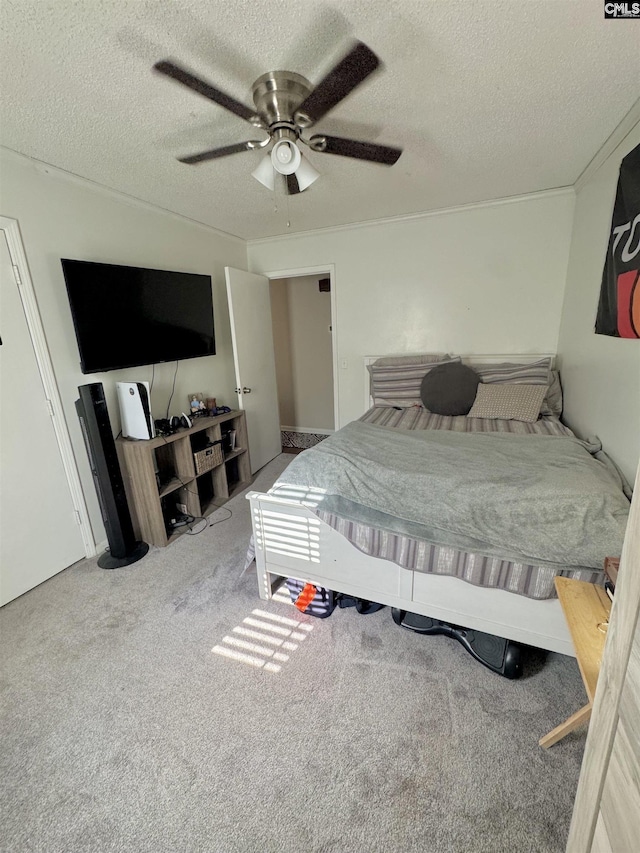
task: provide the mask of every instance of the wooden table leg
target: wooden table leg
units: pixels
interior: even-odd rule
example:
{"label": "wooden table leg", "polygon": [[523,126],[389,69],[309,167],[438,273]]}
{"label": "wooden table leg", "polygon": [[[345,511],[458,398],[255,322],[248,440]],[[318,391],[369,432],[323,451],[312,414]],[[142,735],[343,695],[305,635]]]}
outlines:
{"label": "wooden table leg", "polygon": [[589,703],[572,715],[546,735],[540,739],[539,745],[544,748],[548,748],[556,743],[569,733],[582,724],[588,722],[591,715],[592,705]]}

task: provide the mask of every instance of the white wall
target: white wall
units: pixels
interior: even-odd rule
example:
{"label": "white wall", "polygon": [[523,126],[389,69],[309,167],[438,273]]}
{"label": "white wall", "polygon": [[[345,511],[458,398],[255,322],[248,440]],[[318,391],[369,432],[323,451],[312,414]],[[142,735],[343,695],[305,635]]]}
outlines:
{"label": "white wall", "polygon": [[560,368],[565,387],[565,418],[570,426],[581,435],[598,435],[605,449],[621,468],[629,481],[633,483],[640,453],[640,341],[596,335],[594,329],[604,262],[607,250],[620,163],[625,154],[640,143],[640,124],[636,126],[577,195],[574,224],[566,289],[558,347]]}
{"label": "white wall", "polygon": [[272,315],[281,424],[285,428],[318,430],[334,430],[333,393],[333,368],[331,322],[331,293],[319,291],[319,278],[326,277],[318,274],[271,281]]}
{"label": "white wall", "polygon": [[529,197],[400,220],[249,242],[248,247],[250,270],[265,273],[281,270],[335,264],[335,289],[337,324],[333,335],[340,365],[346,359],[347,367],[339,370],[339,427],[362,414],[365,355],[428,351],[479,353],[556,351],[567,266],[575,194],[570,190],[539,194]]}
{"label": "white wall", "polygon": [[[60,261],[62,257],[103,262],[170,269],[212,275],[217,355],[180,362],[171,412],[178,413],[186,407],[188,391],[202,391],[233,407],[236,403],[229,323],[223,265],[246,267],[245,243],[185,219],[118,196],[37,165],[21,157],[0,150],[1,214],[18,220],[87,503],[95,539],[102,542],[105,534],[74,405],[79,384],[103,382],[114,434],[121,429],[114,382],[122,380],[151,380],[151,366],[84,376],[80,371],[77,346]],[[176,363],[157,366],[151,402],[154,417],[165,417]]]}
{"label": "white wall", "polygon": [[275,363],[280,425],[292,425],[295,420],[293,370],[292,364],[291,345],[288,293],[288,279],[275,279],[270,281],[270,288],[271,310]]}

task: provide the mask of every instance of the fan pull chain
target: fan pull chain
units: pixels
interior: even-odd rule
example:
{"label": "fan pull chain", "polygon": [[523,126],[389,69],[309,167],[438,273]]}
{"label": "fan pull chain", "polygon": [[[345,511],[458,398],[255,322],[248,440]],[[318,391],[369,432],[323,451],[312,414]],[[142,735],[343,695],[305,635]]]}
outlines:
{"label": "fan pull chain", "polygon": [[[287,228],[291,228],[289,206],[289,197],[286,188],[286,182],[284,185],[283,194],[285,201],[286,224]],[[275,215],[279,212],[278,201],[278,181],[276,181],[274,185],[273,196],[273,211]]]}

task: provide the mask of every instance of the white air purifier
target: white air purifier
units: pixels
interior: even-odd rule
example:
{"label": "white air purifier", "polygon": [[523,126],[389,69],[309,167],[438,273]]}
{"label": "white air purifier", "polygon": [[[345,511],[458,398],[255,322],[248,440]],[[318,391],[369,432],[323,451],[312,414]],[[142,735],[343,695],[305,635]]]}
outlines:
{"label": "white air purifier", "polygon": [[126,438],[143,440],[152,438],[156,435],[150,407],[150,390],[148,382],[117,382],[116,385],[121,417],[122,435]]}

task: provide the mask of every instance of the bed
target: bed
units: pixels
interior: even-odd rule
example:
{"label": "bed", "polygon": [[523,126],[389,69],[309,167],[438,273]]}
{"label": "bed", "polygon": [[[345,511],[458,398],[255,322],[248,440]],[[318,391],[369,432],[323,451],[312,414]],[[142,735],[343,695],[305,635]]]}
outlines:
{"label": "bed", "polygon": [[[596,445],[581,441],[560,421],[561,390],[551,355],[452,356],[440,355],[365,358],[367,409],[361,418],[295,459],[268,493],[249,492],[259,595],[268,600],[286,576],[393,607],[393,613],[409,613],[514,642],[573,656],[573,649],[552,581],[557,574],[601,583],[603,557],[620,553],[628,505],[619,476]],[[534,422],[509,418],[433,415],[416,400],[416,375],[446,361],[458,361],[479,371],[482,384],[545,384],[545,398]],[[565,533],[558,519],[579,514],[584,496],[585,506],[574,531]],[[537,491],[538,471],[548,467],[551,493]],[[513,539],[512,530],[523,531],[524,541]],[[575,495],[564,484],[576,479]]]}

